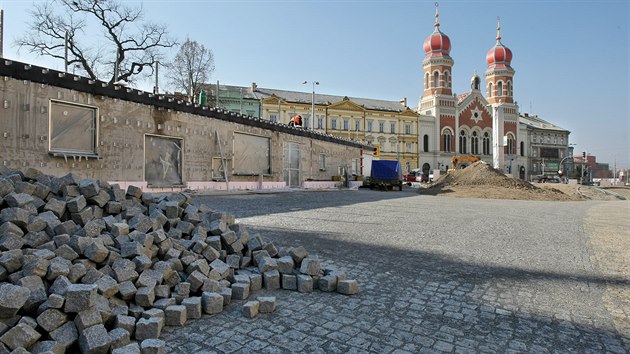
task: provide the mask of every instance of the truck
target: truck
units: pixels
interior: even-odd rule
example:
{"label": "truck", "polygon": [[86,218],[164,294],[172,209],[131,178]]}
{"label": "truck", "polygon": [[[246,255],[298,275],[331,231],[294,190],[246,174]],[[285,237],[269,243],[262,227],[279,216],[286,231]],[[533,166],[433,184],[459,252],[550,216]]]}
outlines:
{"label": "truck", "polygon": [[377,188],[383,190],[388,190],[396,188],[401,192],[403,183],[402,178],[402,173],[399,161],[395,160],[371,160],[371,168],[370,175],[364,180],[364,186],[368,187],[371,189]]}

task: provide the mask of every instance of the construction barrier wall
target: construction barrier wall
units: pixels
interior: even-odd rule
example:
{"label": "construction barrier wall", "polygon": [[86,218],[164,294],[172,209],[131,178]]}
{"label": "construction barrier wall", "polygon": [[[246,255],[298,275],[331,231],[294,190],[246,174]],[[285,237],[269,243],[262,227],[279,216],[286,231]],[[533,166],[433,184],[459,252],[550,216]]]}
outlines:
{"label": "construction barrier wall", "polygon": [[152,191],[169,191],[185,189],[270,189],[291,187],[306,188],[318,185],[327,186],[339,183],[318,183],[331,181],[360,156],[367,147],[361,144],[306,130],[195,104],[161,94],[153,94],[119,85],[112,85],[61,72],[0,58],[0,164],[12,169],[36,168],[47,174],[62,175],[72,172],[83,178],[101,179],[126,186],[133,185]]}

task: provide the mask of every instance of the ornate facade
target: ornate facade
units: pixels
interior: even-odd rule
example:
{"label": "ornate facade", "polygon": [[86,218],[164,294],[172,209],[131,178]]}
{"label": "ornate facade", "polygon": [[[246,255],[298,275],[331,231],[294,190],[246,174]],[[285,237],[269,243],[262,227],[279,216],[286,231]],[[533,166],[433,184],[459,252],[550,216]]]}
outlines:
{"label": "ornate facade", "polygon": [[440,30],[439,15],[436,5],[434,32],[425,39],[423,47],[425,54],[423,62],[423,93],[418,105],[418,112],[420,116],[420,163],[425,174],[436,169],[443,171],[448,169],[453,156],[473,155],[502,168],[508,173],[512,173],[510,164],[518,159],[519,123],[519,109],[513,98],[513,78],[516,71],[511,67],[512,51],[501,42],[500,25],[497,29],[496,45],[488,51],[486,56],[487,68],[484,88],[479,75],[472,76],[469,92],[455,96],[452,91],[452,83],[454,60],[450,55],[451,47],[450,38]]}

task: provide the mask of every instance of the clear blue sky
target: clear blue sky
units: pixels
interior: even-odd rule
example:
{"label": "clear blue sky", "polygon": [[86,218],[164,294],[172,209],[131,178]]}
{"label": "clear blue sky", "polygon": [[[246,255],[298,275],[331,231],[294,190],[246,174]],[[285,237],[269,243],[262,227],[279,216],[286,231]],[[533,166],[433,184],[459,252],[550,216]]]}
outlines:
{"label": "clear blue sky", "polygon": [[[254,82],[263,87],[310,92],[311,86],[301,85],[304,80],[320,81],[315,92],[395,101],[407,96],[412,107],[417,105],[422,85],[423,40],[433,31],[435,1],[375,0],[308,1],[304,0],[228,0],[224,1],[202,0],[147,0],[142,2],[148,19],[168,24],[171,34],[182,41],[187,35],[214,51],[216,69],[210,81],[236,85],[249,85]],[[546,0],[460,1],[440,1],[440,29],[451,38],[452,46],[454,93],[468,92],[470,79],[475,70],[482,76],[486,70],[485,55],[495,43],[497,16],[501,17],[502,42],[513,51],[512,65],[515,70],[514,95],[521,111],[537,115],[570,131],[570,142],[577,144],[576,152],[586,151],[597,156],[597,161],[630,169],[629,76],[629,5],[627,0],[578,1]],[[13,42],[25,29],[32,0],[0,0],[0,5],[5,11],[5,57],[62,70],[63,63],[35,57],[23,50],[18,54]],[[139,88],[150,90],[152,83],[148,82]],[[132,5],[141,1],[126,1]]]}

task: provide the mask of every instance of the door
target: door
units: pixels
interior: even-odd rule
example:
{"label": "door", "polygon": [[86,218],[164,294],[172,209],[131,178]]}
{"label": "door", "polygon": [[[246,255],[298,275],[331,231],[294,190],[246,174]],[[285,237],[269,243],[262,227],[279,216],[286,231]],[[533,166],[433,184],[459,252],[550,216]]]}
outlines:
{"label": "door", "polygon": [[301,159],[301,155],[299,147],[300,145],[296,143],[285,143],[284,146],[283,169],[284,175],[284,180],[288,187],[293,188],[297,188],[301,187],[300,164]]}

